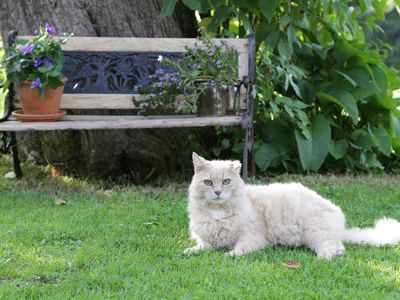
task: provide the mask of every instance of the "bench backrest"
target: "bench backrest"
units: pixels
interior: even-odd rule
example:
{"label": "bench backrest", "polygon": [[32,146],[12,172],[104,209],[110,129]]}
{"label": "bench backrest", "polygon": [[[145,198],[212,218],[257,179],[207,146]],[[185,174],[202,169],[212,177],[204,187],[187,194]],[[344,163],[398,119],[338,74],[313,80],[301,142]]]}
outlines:
{"label": "bench backrest", "polygon": [[[149,82],[150,75],[154,73],[157,67],[159,55],[170,57],[177,57],[186,51],[184,46],[192,46],[199,40],[192,38],[130,38],[94,37],[70,37],[63,48],[66,59],[64,73],[68,78],[61,104],[61,109],[135,109],[132,99],[134,85],[144,85]],[[240,80],[249,75],[249,58],[248,39],[223,39],[228,45],[238,50],[238,76]],[[240,93],[240,106],[245,108],[245,90],[242,86]],[[14,107],[20,108],[18,95],[15,96]],[[30,39],[26,36],[17,36],[17,39]],[[222,40],[215,39],[216,43]]]}

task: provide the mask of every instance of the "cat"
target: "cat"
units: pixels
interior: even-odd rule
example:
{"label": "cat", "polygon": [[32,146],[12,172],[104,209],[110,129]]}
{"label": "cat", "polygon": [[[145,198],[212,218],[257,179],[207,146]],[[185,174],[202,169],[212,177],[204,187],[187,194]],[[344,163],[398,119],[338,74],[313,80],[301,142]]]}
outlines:
{"label": "cat", "polygon": [[345,216],[339,207],[306,187],[298,183],[275,183],[268,185],[248,185],[241,179],[240,174],[241,165],[239,161],[219,160],[208,161],[193,152],[193,161],[195,174],[189,187],[189,196],[188,209],[191,237],[198,243],[193,247],[185,249],[184,254],[195,253],[205,249],[214,248],[227,248],[230,256],[236,256],[259,250],[272,245],[304,246],[315,252],[317,258],[328,259],[344,254],[345,250],[343,242],[374,245],[375,246],[392,245],[400,242],[400,224],[397,220],[384,218],[377,221],[374,228],[363,229],[359,228],[345,229]]}

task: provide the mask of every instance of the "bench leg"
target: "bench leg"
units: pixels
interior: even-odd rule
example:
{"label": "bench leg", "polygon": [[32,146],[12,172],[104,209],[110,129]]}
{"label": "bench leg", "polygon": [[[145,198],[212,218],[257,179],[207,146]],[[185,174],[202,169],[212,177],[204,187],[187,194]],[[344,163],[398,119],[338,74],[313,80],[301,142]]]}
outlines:
{"label": "bench leg", "polygon": [[254,128],[253,123],[252,123],[249,130],[250,131],[249,136],[249,149],[248,147],[249,155],[249,172],[251,177],[255,177],[256,175],[255,153],[254,146]]}
{"label": "bench leg", "polygon": [[13,164],[14,172],[15,174],[18,179],[22,178],[22,171],[20,166],[20,162],[18,152],[17,142],[15,132],[10,132],[10,141],[13,159]]}
{"label": "bench leg", "polygon": [[242,177],[245,182],[248,182],[248,162],[249,158],[248,147],[248,137],[247,128],[245,131],[245,141],[243,157],[243,158]]}
{"label": "bench leg", "polygon": [[249,177],[255,177],[256,172],[255,163],[254,141],[254,128],[252,122],[247,123],[246,121],[245,136],[245,141],[243,159],[243,179],[246,183],[248,181]]}

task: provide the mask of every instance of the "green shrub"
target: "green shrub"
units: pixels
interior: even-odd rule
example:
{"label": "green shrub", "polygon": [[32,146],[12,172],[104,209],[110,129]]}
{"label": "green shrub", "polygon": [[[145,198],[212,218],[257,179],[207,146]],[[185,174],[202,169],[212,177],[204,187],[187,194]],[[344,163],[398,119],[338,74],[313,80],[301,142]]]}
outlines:
{"label": "green shrub", "polygon": [[[3,83],[4,83],[6,79],[5,77],[5,73],[4,69],[0,68],[0,117],[1,117],[4,111],[4,107],[5,95],[6,94],[3,90]],[[2,40],[0,36],[0,61],[1,61],[4,55],[4,50],[2,47]]]}
{"label": "green shrub", "polygon": [[[322,168],[326,170],[383,169],[397,168],[400,146],[399,99],[392,100],[392,91],[400,87],[399,73],[383,64],[390,46],[378,48],[365,40],[366,29],[373,32],[378,29],[376,22],[383,19],[388,5],[388,1],[371,0],[351,1],[263,1],[208,1],[181,1],[192,9],[200,11],[203,17],[199,25],[206,26],[208,30],[224,36],[242,36],[255,32],[258,50],[256,83],[253,93],[256,97],[256,163],[261,171],[273,169],[297,171],[318,171]],[[168,15],[173,9],[174,0],[164,0],[162,16]],[[228,149],[220,145],[217,152]],[[398,6],[400,1],[395,1]]]}

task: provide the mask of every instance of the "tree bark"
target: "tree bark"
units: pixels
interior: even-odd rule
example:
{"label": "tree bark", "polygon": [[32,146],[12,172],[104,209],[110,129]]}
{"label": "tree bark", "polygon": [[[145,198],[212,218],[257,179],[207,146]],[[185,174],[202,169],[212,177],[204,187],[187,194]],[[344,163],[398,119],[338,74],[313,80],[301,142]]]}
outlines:
{"label": "tree bark", "polygon": [[[200,147],[207,147],[212,139],[208,138],[213,135],[213,129],[198,130],[194,129],[162,129],[156,130],[83,131],[33,133],[29,135],[19,135],[19,142],[21,146],[28,145],[26,149],[27,154],[31,149],[43,154],[46,161],[52,164],[57,164],[65,171],[81,176],[109,178],[119,176],[125,173],[132,175],[136,178],[153,178],[158,175],[190,168],[190,152]],[[197,34],[194,14],[182,5],[177,5],[174,15],[161,20],[159,16],[163,0],[5,0],[1,0],[0,5],[0,28],[5,42],[8,31],[15,29],[22,35],[28,35],[33,33],[35,29],[47,22],[55,26],[57,31],[72,33],[77,36],[151,37],[193,37]]]}

